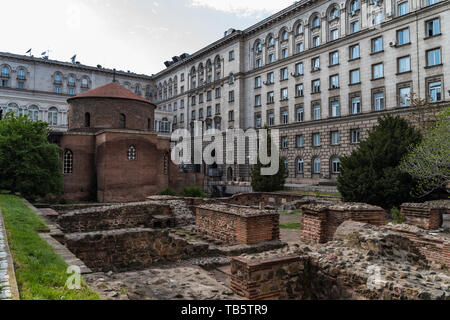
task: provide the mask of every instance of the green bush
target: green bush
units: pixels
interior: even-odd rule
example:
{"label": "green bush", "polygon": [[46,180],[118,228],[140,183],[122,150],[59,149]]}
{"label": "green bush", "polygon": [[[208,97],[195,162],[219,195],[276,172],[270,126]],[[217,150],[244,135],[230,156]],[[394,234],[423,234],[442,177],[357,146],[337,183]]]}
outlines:
{"label": "green bush", "polygon": [[161,192],[160,193],[159,195],[171,196],[175,196],[177,195],[175,191],[169,187],[169,188],[166,189]]}
{"label": "green bush", "polygon": [[402,215],[400,211],[397,207],[393,207],[390,212],[394,223],[397,224],[402,224],[405,220],[404,216]]}
{"label": "green bush", "polygon": [[363,202],[389,209],[393,207],[412,200],[411,192],[415,187],[416,183],[409,174],[401,171],[398,167],[402,159],[412,145],[417,144],[421,139],[421,135],[403,119],[399,117],[386,116],[378,120],[379,124],[369,134],[368,138],[360,143],[359,147],[349,156],[341,158],[340,174],[338,178],[338,189],[345,202]]}
{"label": "green bush", "polygon": [[185,187],[180,194],[180,195],[184,197],[203,198],[207,198],[208,196],[209,195],[205,194],[201,188],[196,186],[188,186],[190,187]]}

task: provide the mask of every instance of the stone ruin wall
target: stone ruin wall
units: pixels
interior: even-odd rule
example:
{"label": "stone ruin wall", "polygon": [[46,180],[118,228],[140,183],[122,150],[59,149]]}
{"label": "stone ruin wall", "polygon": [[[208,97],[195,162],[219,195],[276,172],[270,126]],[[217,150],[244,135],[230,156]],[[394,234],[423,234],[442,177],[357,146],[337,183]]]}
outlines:
{"label": "stone ruin wall", "polygon": [[175,219],[173,216],[169,205],[154,202],[154,203],[147,202],[145,203],[135,203],[97,207],[90,208],[72,211],[59,216],[57,222],[61,228],[65,233],[88,232],[102,230],[108,230],[132,228],[137,227],[162,228],[175,226]]}
{"label": "stone ruin wall", "polygon": [[134,228],[132,229],[127,229],[98,232],[68,234],[65,238],[67,248],[72,252],[90,268],[95,272],[100,271],[105,272],[112,271],[117,272],[142,269],[150,266],[155,263],[162,262],[173,262],[197,256],[207,255],[208,251],[208,244],[192,244],[181,238],[171,235],[168,231],[148,228]]}
{"label": "stone ruin wall", "polygon": [[196,207],[196,230],[203,232],[216,239],[224,241],[230,244],[254,244],[266,241],[279,240],[279,214],[275,211],[262,210],[246,207],[226,205],[204,205]]}
{"label": "stone ruin wall", "polygon": [[380,226],[385,225],[386,213],[382,208],[365,204],[355,203],[343,203],[330,205],[322,204],[311,204],[302,206],[301,227],[300,238],[305,241],[312,241],[318,243],[325,243],[332,240],[337,229],[344,221],[355,221]]}
{"label": "stone ruin wall", "polygon": [[418,226],[429,230],[433,230],[441,228],[443,223],[443,214],[450,214],[450,200],[441,200],[437,201],[431,201],[423,203],[406,203],[401,206],[401,213],[404,217],[407,224]]}

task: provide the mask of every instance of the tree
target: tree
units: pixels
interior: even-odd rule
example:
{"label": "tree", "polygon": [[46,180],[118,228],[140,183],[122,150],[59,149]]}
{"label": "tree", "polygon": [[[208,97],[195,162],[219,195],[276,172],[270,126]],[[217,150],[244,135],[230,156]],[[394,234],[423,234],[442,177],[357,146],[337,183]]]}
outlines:
{"label": "tree", "polygon": [[424,138],[419,144],[412,146],[409,150],[410,152],[405,156],[400,165],[400,170],[409,174],[419,181],[413,194],[418,197],[423,197],[439,189],[446,187],[450,177],[450,107],[446,107],[443,112],[436,117],[436,122],[434,126],[425,131]]}
{"label": "tree", "polygon": [[47,123],[38,121],[34,122],[27,116],[16,116],[10,111],[0,123],[0,178],[3,188],[7,188],[11,193],[20,192],[23,196],[32,200],[39,196],[44,196],[50,193],[59,194],[62,189],[62,180],[61,163],[59,155],[60,148],[54,144],[48,142],[47,138],[49,131]]}
{"label": "tree", "polygon": [[[286,169],[280,156],[279,159],[279,168],[278,172],[274,175],[261,175],[261,169],[270,167],[270,164],[266,165],[263,165],[258,157],[257,163],[252,168],[250,173],[251,179],[251,183],[252,187],[255,192],[272,192],[277,191],[283,189],[286,178],[288,174]],[[267,143],[268,156],[271,157],[271,149],[272,141],[270,133],[268,133],[266,141],[260,141],[260,143]],[[267,126],[265,126],[264,130],[268,130]]]}
{"label": "tree", "polygon": [[411,191],[416,183],[409,174],[401,171],[398,167],[403,156],[407,153],[410,146],[418,143],[421,138],[421,134],[408,124],[406,120],[388,115],[378,120],[378,126],[371,130],[367,139],[361,142],[360,146],[350,155],[341,159],[340,174],[338,178],[338,189],[345,201],[354,202],[363,202],[389,209],[411,200]]}

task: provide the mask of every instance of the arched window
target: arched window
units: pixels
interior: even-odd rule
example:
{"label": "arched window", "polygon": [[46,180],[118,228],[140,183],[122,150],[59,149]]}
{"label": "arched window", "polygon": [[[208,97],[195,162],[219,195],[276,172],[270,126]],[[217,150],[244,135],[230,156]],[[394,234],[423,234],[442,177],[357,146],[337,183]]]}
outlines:
{"label": "arched window", "polygon": [[57,73],[56,73],[54,77],[54,83],[57,84],[61,84],[62,82],[62,78],[61,74]]}
{"label": "arched window", "polygon": [[48,111],[48,123],[52,126],[57,126],[58,124],[58,112],[57,108],[53,107],[51,107]]}
{"label": "arched window", "polygon": [[300,159],[297,159],[297,174],[303,174],[304,172],[304,160],[302,158],[298,158]]}
{"label": "arched window", "polygon": [[359,10],[359,1],[357,0],[355,0],[351,2],[351,11],[353,12]]}
{"label": "arched window", "polygon": [[18,116],[19,114],[19,107],[18,105],[14,103],[10,103],[9,105],[8,103],[7,112],[6,110],[7,114],[9,112],[13,112],[15,116]]}
{"label": "arched window", "polygon": [[3,66],[1,69],[1,76],[4,77],[9,77],[9,71],[10,71],[8,67],[7,66]]}
{"label": "arched window", "polygon": [[338,157],[334,157],[331,162],[332,168],[332,172],[333,174],[337,174],[340,173],[340,159]]}
{"label": "arched window", "polygon": [[255,48],[256,54],[260,54],[262,51],[262,45],[260,41],[259,43],[259,39],[258,41],[255,45]]}
{"label": "arched window", "polygon": [[86,89],[89,88],[89,82],[87,78],[83,78],[81,81],[81,87]]}
{"label": "arched window", "polygon": [[127,160],[137,160],[137,151],[135,146],[130,146],[127,151]]}
{"label": "arched window", "polygon": [[18,70],[18,79],[22,79],[21,80],[25,79],[25,70],[22,68]]}
{"label": "arched window", "polygon": [[140,95],[141,95],[141,90],[139,84],[137,84],[135,88],[135,94]]}
{"label": "arched window", "polygon": [[313,173],[316,174],[320,174],[321,172],[321,162],[320,158],[314,158],[313,163]]}
{"label": "arched window", "polygon": [[33,105],[28,108],[28,114],[29,118],[33,121],[38,121],[39,114],[39,110],[37,106]]}
{"label": "arched window", "polygon": [[72,86],[73,88],[76,84],[76,81],[74,76],[72,75],[70,75],[68,81],[68,86]]}
{"label": "arched window", "polygon": [[339,12],[337,8],[332,8],[330,12],[330,19],[335,19],[339,17]]}
{"label": "arched window", "polygon": [[91,124],[91,120],[90,113],[86,112],[88,113],[85,113],[85,127],[89,128]]}
{"label": "arched window", "polygon": [[320,26],[320,19],[317,15],[313,20],[312,25],[313,28],[319,28]]}
{"label": "arched window", "polygon": [[268,40],[268,47],[273,47],[275,44],[275,40],[273,36],[270,36]]}
{"label": "arched window", "polygon": [[303,33],[303,25],[300,23],[299,23],[296,28],[296,34],[298,35]]}
{"label": "arched window", "polygon": [[119,128],[126,128],[126,118],[125,114],[120,114],[119,117]]}
{"label": "arched window", "polygon": [[73,173],[73,154],[71,150],[65,150],[64,154],[63,165],[64,174],[69,174]]}
{"label": "arched window", "polygon": [[284,30],[282,33],[282,41],[287,41],[289,37],[289,34],[287,30]]}

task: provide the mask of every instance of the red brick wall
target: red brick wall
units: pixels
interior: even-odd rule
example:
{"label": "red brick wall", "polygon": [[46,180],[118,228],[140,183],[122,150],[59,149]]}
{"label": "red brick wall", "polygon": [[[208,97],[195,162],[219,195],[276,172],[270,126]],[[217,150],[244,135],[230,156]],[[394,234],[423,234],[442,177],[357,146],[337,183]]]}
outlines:
{"label": "red brick wall", "polygon": [[[126,129],[143,130],[148,130],[153,131],[154,119],[154,106],[150,104],[133,100],[102,98],[82,98],[84,99],[72,100],[69,105],[69,130],[78,129],[85,129],[85,113],[90,112],[90,128],[101,128],[105,129],[120,128],[119,124],[120,114],[125,114],[126,118]],[[150,129],[148,129],[148,119],[150,119]]]}
{"label": "red brick wall", "polygon": [[196,207],[196,226],[197,230],[204,232],[214,238],[232,244],[253,244],[266,241],[279,240],[279,216],[277,213],[262,215],[258,215],[255,210],[255,216],[248,217],[236,215],[225,211],[221,212],[209,209]]}
{"label": "red brick wall", "polygon": [[445,214],[447,210],[446,209],[432,208],[426,207],[425,205],[422,207],[405,204],[401,206],[401,213],[405,218],[405,223],[418,226],[427,229],[431,230],[438,229],[442,226],[442,214]]}

